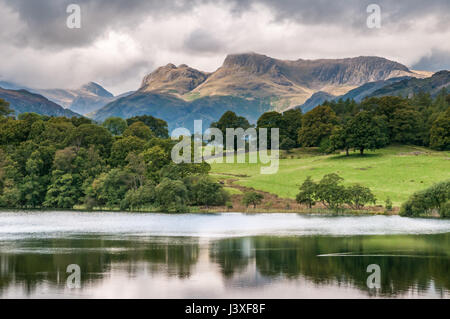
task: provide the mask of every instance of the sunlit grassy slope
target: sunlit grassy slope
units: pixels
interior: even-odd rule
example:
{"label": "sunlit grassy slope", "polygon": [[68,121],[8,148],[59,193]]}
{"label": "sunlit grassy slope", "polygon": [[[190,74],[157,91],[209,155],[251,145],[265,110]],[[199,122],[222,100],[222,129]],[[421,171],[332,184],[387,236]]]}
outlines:
{"label": "sunlit grassy slope", "polygon": [[436,182],[450,178],[450,152],[437,152],[426,148],[409,146],[392,146],[373,152],[368,151],[366,155],[360,156],[355,153],[348,157],[343,154],[339,155],[318,155],[311,151],[297,150],[290,154],[282,154],[288,158],[281,159],[278,173],[271,175],[260,175],[260,164],[221,164],[213,163],[211,174],[221,179],[227,178],[236,179],[235,183],[276,194],[285,198],[294,198],[298,191],[298,187],[308,175],[318,181],[323,175],[330,173],[337,173],[345,179],[345,184],[359,183],[370,188],[376,196],[379,204],[383,204],[388,196],[397,207],[414,192],[426,188]]}

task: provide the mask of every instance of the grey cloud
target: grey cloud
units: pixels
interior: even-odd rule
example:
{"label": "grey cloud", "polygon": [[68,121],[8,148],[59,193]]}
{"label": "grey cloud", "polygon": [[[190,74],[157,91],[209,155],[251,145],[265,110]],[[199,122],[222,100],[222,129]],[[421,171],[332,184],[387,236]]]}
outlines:
{"label": "grey cloud", "polygon": [[[34,47],[72,47],[88,45],[107,30],[114,29],[131,29],[147,17],[188,11],[204,0],[165,1],[155,0],[63,0],[59,1],[49,0],[0,0],[20,15],[27,28],[21,36],[23,46],[30,45]],[[70,29],[65,26],[67,17],[66,8],[71,2],[81,6],[82,29]]]}
{"label": "grey cloud", "polygon": [[224,43],[223,43],[217,38],[212,34],[206,31],[201,29],[197,29],[190,34],[184,43],[184,48],[192,52],[203,53],[217,53],[223,51],[224,47]]}
{"label": "grey cloud", "polygon": [[[114,29],[131,29],[148,16],[183,14],[190,12],[202,3],[215,3],[220,1],[207,0],[171,0],[167,1],[155,0],[51,0],[0,0],[19,13],[22,20],[27,26],[26,31],[17,37],[23,46],[46,47],[72,47],[88,45],[107,30]],[[232,12],[238,15],[251,9],[253,5],[265,5],[271,9],[277,20],[287,19],[299,24],[312,24],[336,25],[353,29],[357,32],[369,32],[364,26],[367,17],[366,8],[368,4],[375,3],[381,5],[383,17],[383,24],[400,25],[403,29],[425,14],[433,14],[440,28],[449,28],[450,12],[450,0],[396,0],[348,0],[344,1],[324,0],[221,0],[221,2],[232,6]],[[66,8],[69,3],[76,3],[80,5],[82,10],[82,29],[69,29],[65,27],[67,15]],[[203,41],[208,42],[206,38],[196,37],[186,43],[187,47],[192,44],[192,49],[202,46]]]}
{"label": "grey cloud", "polygon": [[443,70],[450,70],[450,51],[445,51],[433,49],[431,55],[422,57],[417,63],[413,65],[413,69],[422,70],[438,71]]}

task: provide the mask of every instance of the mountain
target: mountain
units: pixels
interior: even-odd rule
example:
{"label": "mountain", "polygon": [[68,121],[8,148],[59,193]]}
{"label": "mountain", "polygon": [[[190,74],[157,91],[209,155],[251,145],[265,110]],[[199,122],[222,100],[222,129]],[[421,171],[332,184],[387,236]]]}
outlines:
{"label": "mountain", "polygon": [[405,65],[379,57],[361,57],[341,59],[300,60],[292,61],[275,59],[267,56],[254,53],[228,55],[222,66],[190,93],[199,96],[228,95],[237,96],[245,98],[270,98],[272,106],[279,111],[303,103],[316,92],[321,91],[334,95],[341,95],[367,82],[383,80],[395,77],[404,76],[424,77],[420,74],[412,72]]}
{"label": "mountain", "polygon": [[44,89],[34,90],[38,93],[43,95],[52,101],[63,106],[64,107],[81,114],[86,114],[97,110],[114,100],[114,95],[109,92],[97,83],[90,82],[77,89]]}
{"label": "mountain", "polygon": [[391,95],[394,96],[402,96],[406,97],[411,96],[416,93],[423,92],[429,92],[432,96],[436,96],[443,88],[450,90],[450,71],[444,70],[434,73],[431,77],[423,79],[411,78],[405,79],[385,86],[376,90],[368,96],[373,96],[375,97]]}
{"label": "mountain", "polygon": [[[80,114],[86,114],[97,110],[116,99],[113,94],[109,92],[97,83],[90,82],[77,89],[62,89],[58,88],[54,89],[44,89],[30,88],[16,83],[5,81],[0,81],[0,87],[4,88],[4,89],[19,90],[23,89],[33,93],[39,94],[59,105]],[[126,94],[118,96],[121,97]]]}
{"label": "mountain", "polygon": [[275,59],[264,55],[253,53],[227,55],[223,65],[214,72],[210,73],[199,71],[184,64],[177,66],[170,64],[158,68],[143,79],[141,87],[129,96],[118,98],[97,111],[88,114],[96,120],[101,121],[112,116],[128,117],[138,115],[149,114],[167,120],[170,129],[181,125],[188,128],[193,125],[193,119],[203,119],[207,126],[227,110],[232,110],[254,122],[264,112],[270,110],[283,111],[303,103],[315,93],[319,92],[310,103],[314,103],[320,99],[341,95],[370,81],[382,81],[400,76],[425,77],[420,73],[411,71],[402,64],[379,57],[361,57],[341,59],[299,60],[292,61]]}
{"label": "mountain", "polygon": [[64,116],[69,117],[80,116],[80,115],[70,110],[65,109],[59,105],[49,100],[43,96],[38,94],[32,93],[28,91],[24,90],[11,90],[5,89],[0,87],[0,98],[5,100],[10,103],[10,108],[14,110],[16,115],[27,112],[32,112],[37,113],[42,115],[55,116]]}

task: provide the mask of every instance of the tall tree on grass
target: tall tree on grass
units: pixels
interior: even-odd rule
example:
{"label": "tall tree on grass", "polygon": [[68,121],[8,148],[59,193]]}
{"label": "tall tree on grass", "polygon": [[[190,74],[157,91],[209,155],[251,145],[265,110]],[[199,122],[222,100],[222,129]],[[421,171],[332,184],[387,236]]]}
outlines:
{"label": "tall tree on grass", "polygon": [[317,184],[313,181],[312,180],[310,176],[308,176],[305,181],[304,181],[300,187],[300,191],[297,195],[296,197],[296,201],[301,204],[306,204],[310,209],[315,203],[315,197],[317,188]]}
{"label": "tall tree on grass", "polygon": [[337,124],[337,117],[336,115],[329,106],[319,106],[314,109],[303,115],[302,122],[302,127],[298,133],[298,140],[299,144],[305,147],[319,146],[322,139],[326,138],[330,136],[334,126]]}
{"label": "tall tree on grass", "polygon": [[450,150],[450,108],[445,112],[441,113],[432,126],[430,133],[430,147],[434,149],[441,150]]}
{"label": "tall tree on grass", "polygon": [[349,121],[344,130],[345,130],[344,136],[349,146],[359,151],[362,156],[367,148],[368,149],[372,150],[381,148],[387,145],[389,141],[386,125],[384,121],[379,117],[370,112],[362,111]]}
{"label": "tall tree on grass", "polygon": [[253,208],[256,208],[257,205],[261,203],[264,197],[262,194],[255,192],[248,192],[246,193],[245,193],[242,200],[242,204],[244,204],[247,208],[249,205],[253,205]]}

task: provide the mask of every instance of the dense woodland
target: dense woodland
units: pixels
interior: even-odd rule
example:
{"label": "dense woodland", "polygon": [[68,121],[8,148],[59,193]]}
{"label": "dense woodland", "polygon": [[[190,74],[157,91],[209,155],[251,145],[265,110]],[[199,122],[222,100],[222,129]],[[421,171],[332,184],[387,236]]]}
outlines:
{"label": "dense woodland", "polygon": [[[153,210],[183,212],[190,206],[204,206],[225,205],[229,196],[220,184],[208,177],[209,164],[174,164],[170,159],[171,150],[176,142],[169,139],[167,122],[147,115],[128,119],[110,118],[99,125],[84,117],[51,117],[30,113],[20,114],[16,119],[7,102],[0,100],[0,207],[13,208],[67,208]],[[365,150],[374,150],[393,143],[421,145],[440,150],[450,150],[450,95],[444,89],[434,99],[428,93],[420,93],[410,98],[394,97],[369,98],[359,103],[349,100],[328,101],[303,115],[298,108],[283,113],[271,112],[264,113],[257,121],[256,128],[280,128],[280,149],[288,150],[299,147],[318,147],[325,153],[332,153],[338,150],[355,151],[363,156]],[[221,129],[241,127],[245,129],[252,126],[246,119],[229,111],[211,126]],[[307,197],[304,192],[300,201],[309,207],[317,198]],[[253,205],[261,199],[247,200]],[[325,206],[334,204],[321,199]],[[373,202],[373,198],[368,195],[367,202]],[[353,201],[354,207],[359,208],[360,204]],[[365,193],[366,189],[354,189]]]}

